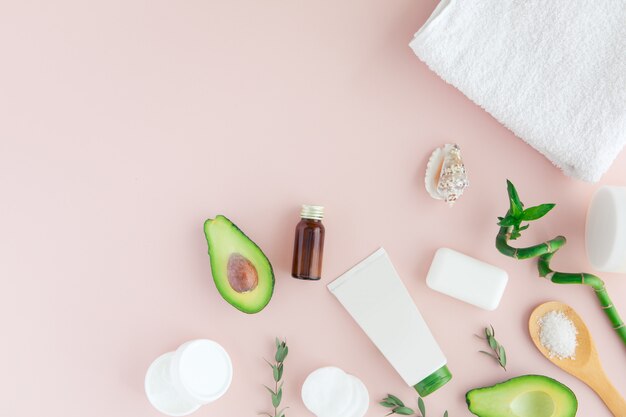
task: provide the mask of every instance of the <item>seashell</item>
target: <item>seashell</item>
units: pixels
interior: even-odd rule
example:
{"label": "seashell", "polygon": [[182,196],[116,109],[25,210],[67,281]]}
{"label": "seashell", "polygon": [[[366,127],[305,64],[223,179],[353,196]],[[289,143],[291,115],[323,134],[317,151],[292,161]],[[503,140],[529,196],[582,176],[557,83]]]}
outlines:
{"label": "seashell", "polygon": [[425,187],[429,194],[432,198],[446,201],[450,207],[462,195],[465,189],[469,186],[469,182],[462,158],[459,146],[455,144],[447,144],[434,150],[429,159],[426,170],[425,181]]}

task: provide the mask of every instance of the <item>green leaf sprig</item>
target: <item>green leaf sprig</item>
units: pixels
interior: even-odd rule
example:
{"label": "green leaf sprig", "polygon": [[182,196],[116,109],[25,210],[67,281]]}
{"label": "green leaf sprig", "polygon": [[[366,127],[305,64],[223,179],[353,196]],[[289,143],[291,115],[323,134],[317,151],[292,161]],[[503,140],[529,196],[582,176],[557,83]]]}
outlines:
{"label": "green leaf sprig", "polygon": [[[391,409],[391,410],[386,416],[394,414],[403,415],[409,416],[416,415],[416,417],[426,417],[426,411],[424,402],[422,398],[418,396],[418,407],[420,414],[416,414],[416,411],[411,408],[405,406],[405,404],[396,396],[389,394],[378,404],[384,407]],[[447,409],[444,413],[443,417],[448,417],[448,412]]]}
{"label": "green leaf sprig", "polygon": [[281,341],[276,337],[275,342],[276,346],[275,363],[271,363],[266,360],[269,366],[272,368],[275,385],[274,390],[267,386],[264,386],[271,395],[272,405],[274,409],[273,415],[268,412],[261,413],[262,415],[266,415],[270,417],[286,417],[285,410],[289,407],[285,407],[279,410],[279,407],[282,399],[283,389],[283,381],[282,381],[284,366],[284,362],[288,354],[288,348],[285,340]]}
{"label": "green leaf sprig", "polygon": [[509,197],[510,208],[505,217],[498,217],[498,225],[502,227],[510,227],[512,228],[509,233],[509,240],[515,240],[521,236],[521,232],[527,229],[530,226],[527,224],[522,227],[521,223],[536,220],[544,216],[554,208],[555,204],[550,203],[531,207],[524,209],[524,205],[520,199],[516,189],[512,183],[507,180],[507,189]]}
{"label": "green leaf sprig", "polygon": [[479,352],[487,355],[495,359],[506,372],[506,368],[507,360],[506,353],[504,347],[496,340],[495,335],[495,331],[492,325],[484,330],[485,337],[478,336],[479,338],[487,340],[490,348],[492,349],[493,353],[481,350]]}

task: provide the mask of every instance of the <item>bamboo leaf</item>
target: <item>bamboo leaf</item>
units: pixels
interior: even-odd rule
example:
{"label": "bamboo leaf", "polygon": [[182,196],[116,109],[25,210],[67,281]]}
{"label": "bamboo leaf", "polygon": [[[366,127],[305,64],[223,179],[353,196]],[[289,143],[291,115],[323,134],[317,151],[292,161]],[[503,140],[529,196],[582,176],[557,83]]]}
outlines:
{"label": "bamboo leaf", "polygon": [[555,207],[555,204],[542,204],[540,205],[531,207],[527,209],[523,210],[521,217],[522,220],[529,221],[536,220],[544,216]]}
{"label": "bamboo leaf", "polygon": [[402,406],[399,406],[393,409],[393,413],[399,414],[402,415],[410,415],[414,414],[414,410],[410,408]]}
{"label": "bamboo leaf", "polygon": [[504,227],[511,227],[517,225],[521,222],[521,220],[510,216],[507,216],[498,222],[498,225]]}
{"label": "bamboo leaf", "polygon": [[398,405],[391,402],[386,401],[382,401],[378,403],[380,404],[380,405],[387,408],[392,408]]}
{"label": "bamboo leaf", "polygon": [[423,399],[420,397],[418,397],[418,407],[422,415],[422,417],[426,417],[425,405]]}
{"label": "bamboo leaf", "polygon": [[511,215],[513,218],[520,219],[520,218],[523,213],[523,209],[512,200],[510,200],[510,209]]}
{"label": "bamboo leaf", "polygon": [[520,199],[517,191],[515,187],[511,181],[507,180],[507,189],[511,206],[511,211],[514,215],[517,211],[519,216],[523,210],[523,204]]}

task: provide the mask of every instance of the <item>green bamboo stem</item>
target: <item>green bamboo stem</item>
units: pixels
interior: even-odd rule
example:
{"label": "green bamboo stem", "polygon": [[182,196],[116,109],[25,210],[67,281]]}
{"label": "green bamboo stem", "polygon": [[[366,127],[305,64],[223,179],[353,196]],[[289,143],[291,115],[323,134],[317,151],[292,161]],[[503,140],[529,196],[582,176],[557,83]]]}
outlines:
{"label": "green bamboo stem", "polygon": [[496,247],[504,255],[518,259],[538,258],[538,267],[539,275],[557,284],[580,284],[590,286],[593,290],[600,303],[602,309],[605,313],[622,342],[626,345],[626,327],[612,301],[609,296],[604,283],[598,276],[587,273],[568,273],[556,271],[550,268],[550,262],[555,253],[566,243],[565,237],[560,236],[540,244],[524,248],[516,248],[509,245],[509,240],[511,229],[510,227],[501,227],[496,238]]}

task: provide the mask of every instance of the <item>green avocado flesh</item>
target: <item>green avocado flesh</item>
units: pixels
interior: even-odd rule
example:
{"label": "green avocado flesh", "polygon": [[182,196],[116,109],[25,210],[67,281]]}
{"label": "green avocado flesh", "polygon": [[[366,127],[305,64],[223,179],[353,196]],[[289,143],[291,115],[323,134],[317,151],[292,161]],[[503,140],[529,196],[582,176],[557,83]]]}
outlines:
{"label": "green avocado flesh", "polygon": [[273,293],[275,279],[272,267],[268,259],[259,247],[251,240],[234,224],[224,216],[219,215],[214,219],[205,220],[204,230],[207,241],[213,279],[220,294],[226,301],[236,308],[246,313],[252,314],[261,311],[269,302]]}
{"label": "green avocado flesh", "polygon": [[488,387],[473,389],[466,394],[466,400],[470,411],[480,417],[572,417],[576,415],[578,403],[574,394],[568,387],[553,379],[544,376],[534,375],[526,375],[511,379],[496,385]]}

